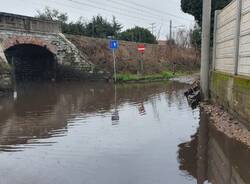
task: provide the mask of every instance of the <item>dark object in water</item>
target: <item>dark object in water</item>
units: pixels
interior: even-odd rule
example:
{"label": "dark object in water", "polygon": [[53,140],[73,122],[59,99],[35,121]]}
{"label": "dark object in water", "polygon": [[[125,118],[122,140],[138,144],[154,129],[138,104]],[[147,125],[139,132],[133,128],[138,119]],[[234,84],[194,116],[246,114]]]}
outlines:
{"label": "dark object in water", "polygon": [[114,110],[116,111],[112,114],[111,120],[114,121],[119,121],[119,114],[118,110]]}
{"label": "dark object in water", "polygon": [[190,89],[187,89],[189,90],[184,93],[184,94],[187,98],[189,105],[194,109],[198,106],[201,100],[200,84],[200,83],[199,79],[198,81],[196,81],[192,84]]}

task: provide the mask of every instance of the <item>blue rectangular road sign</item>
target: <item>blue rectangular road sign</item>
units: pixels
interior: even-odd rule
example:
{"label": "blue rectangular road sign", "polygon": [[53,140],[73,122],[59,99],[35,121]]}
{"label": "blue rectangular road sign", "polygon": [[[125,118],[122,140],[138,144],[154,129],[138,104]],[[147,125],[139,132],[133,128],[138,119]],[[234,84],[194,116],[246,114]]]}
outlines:
{"label": "blue rectangular road sign", "polygon": [[117,40],[110,40],[109,47],[111,49],[118,49],[119,45]]}

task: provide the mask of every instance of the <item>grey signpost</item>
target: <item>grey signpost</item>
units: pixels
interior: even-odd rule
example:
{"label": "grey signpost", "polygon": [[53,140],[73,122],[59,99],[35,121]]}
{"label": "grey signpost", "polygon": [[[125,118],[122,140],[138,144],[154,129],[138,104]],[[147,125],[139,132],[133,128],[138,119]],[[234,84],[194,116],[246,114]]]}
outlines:
{"label": "grey signpost", "polygon": [[118,49],[119,45],[117,40],[110,40],[109,47],[111,50],[112,48],[113,61],[114,67],[113,65],[114,69],[114,80],[116,83],[117,79],[116,72],[117,74],[116,67],[116,61],[115,50]]}

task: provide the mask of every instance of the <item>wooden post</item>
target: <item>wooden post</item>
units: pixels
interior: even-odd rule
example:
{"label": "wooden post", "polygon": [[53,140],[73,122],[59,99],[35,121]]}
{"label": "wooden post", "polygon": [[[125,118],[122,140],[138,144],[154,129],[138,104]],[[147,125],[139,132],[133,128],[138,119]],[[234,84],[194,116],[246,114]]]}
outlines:
{"label": "wooden post", "polygon": [[237,0],[237,7],[236,22],[235,39],[235,53],[234,57],[235,65],[234,74],[237,75],[238,75],[238,71],[239,55],[239,49],[240,39],[240,35],[241,19],[242,4],[242,0]]}
{"label": "wooden post", "polygon": [[209,98],[209,70],[210,50],[210,39],[211,15],[211,0],[203,0],[203,6],[202,25],[202,40],[201,59],[201,73],[200,71],[201,79],[201,88],[202,96],[203,100],[207,101]]}
{"label": "wooden post", "polygon": [[213,58],[212,67],[212,71],[215,71],[216,67],[216,56],[217,52],[216,54],[217,50],[217,37],[218,21],[218,16],[220,12],[220,10],[216,10],[215,12],[214,23],[214,30],[213,37],[214,35],[213,40]]}

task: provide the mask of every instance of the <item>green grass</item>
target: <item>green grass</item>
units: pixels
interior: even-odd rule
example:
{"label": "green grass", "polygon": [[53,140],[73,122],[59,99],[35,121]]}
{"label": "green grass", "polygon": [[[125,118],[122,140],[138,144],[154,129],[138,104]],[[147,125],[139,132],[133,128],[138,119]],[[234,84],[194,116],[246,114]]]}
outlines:
{"label": "green grass", "polygon": [[152,74],[140,75],[125,73],[127,74],[118,74],[117,77],[117,81],[120,82],[139,81],[150,81],[148,82],[152,81],[161,80],[166,80],[174,77],[178,75],[179,74],[173,74],[172,72],[166,71],[164,72],[162,72],[158,74]]}

